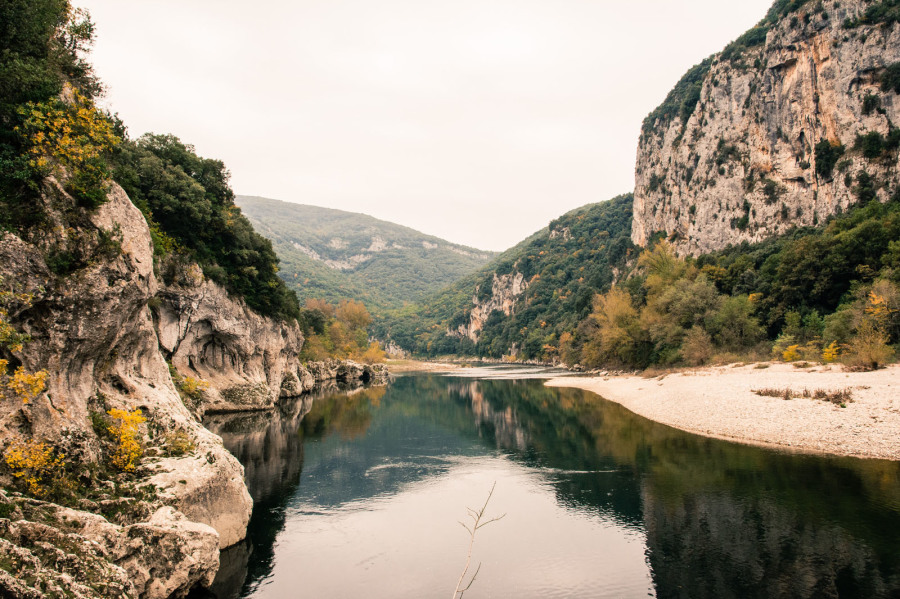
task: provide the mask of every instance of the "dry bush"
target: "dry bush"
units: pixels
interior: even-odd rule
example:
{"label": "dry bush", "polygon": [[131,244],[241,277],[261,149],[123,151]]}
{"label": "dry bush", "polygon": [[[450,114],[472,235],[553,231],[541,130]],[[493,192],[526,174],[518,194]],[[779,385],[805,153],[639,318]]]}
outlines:
{"label": "dry bush", "polygon": [[858,329],[857,333],[851,340],[843,357],[844,368],[850,371],[866,371],[875,370],[883,366],[893,358],[895,352],[888,344],[888,337],[881,329],[869,321],[864,321]]}
{"label": "dry bush", "polygon": [[794,391],[789,388],[761,388],[752,390],[752,392],[760,396],[781,398],[787,400],[798,398],[816,399],[830,402],[837,405],[844,405],[853,401],[852,390],[849,388],[830,391],[823,389],[814,389],[816,390],[805,389],[798,391]]}
{"label": "dry bush", "polygon": [[700,366],[706,364],[712,357],[715,349],[710,335],[699,325],[695,325],[686,335],[681,350],[682,356],[689,365],[694,366]]}

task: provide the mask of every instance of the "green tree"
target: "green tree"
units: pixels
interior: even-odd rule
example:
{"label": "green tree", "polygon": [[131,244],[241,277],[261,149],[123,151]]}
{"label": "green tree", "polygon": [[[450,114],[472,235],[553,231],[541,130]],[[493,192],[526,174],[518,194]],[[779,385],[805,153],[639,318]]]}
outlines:
{"label": "green tree", "polygon": [[248,305],[263,314],[285,318],[299,318],[300,312],[296,297],[278,276],[278,261],[270,241],[259,235],[234,203],[234,195],[228,183],[229,174],[222,161],[198,157],[193,147],[170,135],[146,134],[137,140],[123,143],[116,155],[114,176],[147,218],[152,228],[157,231],[156,241],[161,244],[167,237],[175,241],[174,246],[200,264],[206,276],[247,301]]}

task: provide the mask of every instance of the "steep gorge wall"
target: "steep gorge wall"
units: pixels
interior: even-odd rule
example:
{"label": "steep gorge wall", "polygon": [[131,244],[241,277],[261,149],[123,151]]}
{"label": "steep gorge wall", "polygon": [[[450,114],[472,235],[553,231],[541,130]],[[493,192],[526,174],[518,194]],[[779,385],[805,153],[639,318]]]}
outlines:
{"label": "steep gorge wall", "polygon": [[[22,436],[52,442],[71,462],[96,463],[101,457],[101,442],[92,425],[92,414],[114,408],[142,411],[148,421],[147,456],[138,469],[139,478],[158,487],[158,499],[144,507],[147,517],[121,528],[94,514],[101,508],[84,499],[68,519],[94,522],[95,537],[85,528],[83,539],[105,543],[101,557],[132,579],[131,596],[162,597],[185,592],[197,583],[210,583],[218,567],[219,550],[244,538],[252,506],[240,464],[223,446],[220,438],[206,430],[183,402],[171,378],[167,358],[179,369],[210,381],[210,405],[271,407],[282,392],[284,374],[299,368],[296,356],[304,340],[298,327],[260,317],[216,285],[203,279],[196,266],[186,265],[181,278],[166,286],[157,279],[150,233],[146,221],[121,188],[113,184],[107,202],[93,212],[84,212],[51,178],[42,197],[48,222],[26,238],[0,233],[0,272],[5,288],[34,295],[31,302],[10,310],[11,325],[31,338],[11,364],[32,371],[47,370],[47,391],[28,403],[0,402],[0,433],[6,441]],[[159,445],[168,432],[186,433],[194,448],[182,457],[169,454]],[[37,560],[31,567],[54,569],[21,547],[7,548],[3,541],[2,553]],[[85,256],[71,272],[61,273],[54,256]],[[18,523],[15,535],[7,534],[4,539],[28,537],[20,531],[40,524]],[[64,581],[69,574],[54,572],[52,576]]]}
{"label": "steep gorge wall", "polygon": [[[862,149],[853,149],[860,135],[878,133],[886,141],[900,118],[900,101],[894,86],[882,84],[889,67],[900,62],[900,23],[851,26],[878,2],[859,0],[807,2],[800,10],[783,17],[770,29],[763,44],[725,60],[722,54],[715,56],[701,82],[699,100],[686,121],[679,116],[645,121],[637,156],[632,240],[642,246],[660,231],[673,242],[680,253],[698,254],[743,241],[758,241],[796,226],[813,225],[847,208],[867,195],[866,174],[872,179],[868,189],[884,202],[897,190],[900,179],[896,167],[900,150],[895,146],[867,158]],[[831,170],[823,162],[826,153],[815,149],[823,142],[846,148]]]}

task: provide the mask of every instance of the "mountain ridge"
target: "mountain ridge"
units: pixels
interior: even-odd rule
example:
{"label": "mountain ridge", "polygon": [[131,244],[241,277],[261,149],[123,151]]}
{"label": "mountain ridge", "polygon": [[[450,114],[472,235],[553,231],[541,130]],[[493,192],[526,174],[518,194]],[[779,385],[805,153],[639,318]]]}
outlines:
{"label": "mountain ridge", "polygon": [[334,302],[344,299],[357,299],[376,311],[399,307],[407,303],[421,299],[484,265],[497,254],[453,243],[411,228],[364,214],[261,197],[236,196],[236,202],[257,230],[272,241],[281,262],[281,276],[301,299],[323,299]]}

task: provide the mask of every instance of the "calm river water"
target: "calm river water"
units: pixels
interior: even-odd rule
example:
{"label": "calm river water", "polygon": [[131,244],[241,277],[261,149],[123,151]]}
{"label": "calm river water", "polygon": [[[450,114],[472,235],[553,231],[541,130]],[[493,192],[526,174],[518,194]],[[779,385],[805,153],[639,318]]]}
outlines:
{"label": "calm river water", "polygon": [[450,598],[466,558],[468,535],[457,522],[466,518],[466,507],[479,507],[496,481],[487,515],[505,517],[477,532],[473,561],[483,566],[466,598],[731,597],[900,597],[900,463],[794,455],[702,438],[650,422],[593,395],[570,389],[547,389],[527,371],[479,370],[454,376],[414,375],[399,377],[391,386],[302,398],[274,413],[214,416],[206,423],[243,463],[255,507],[247,542],[224,552],[213,595],[219,599],[368,598]]}

